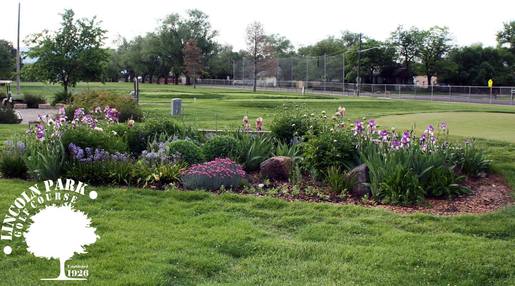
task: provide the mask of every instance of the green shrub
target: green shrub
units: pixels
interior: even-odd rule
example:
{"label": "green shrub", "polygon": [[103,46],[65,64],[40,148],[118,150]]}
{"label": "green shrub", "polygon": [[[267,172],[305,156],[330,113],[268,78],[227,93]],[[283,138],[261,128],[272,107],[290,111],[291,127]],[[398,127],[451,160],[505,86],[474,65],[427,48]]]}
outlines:
{"label": "green shrub", "polygon": [[[67,93],[63,91],[61,91],[56,93],[53,100],[52,105],[59,103],[69,104],[71,101],[72,97],[72,93],[70,92]],[[73,118],[72,116],[71,118]]]}
{"label": "green shrub", "polygon": [[6,141],[3,149],[0,155],[0,171],[4,178],[26,178],[28,170],[24,160],[24,155],[26,147],[24,143],[20,141],[14,143],[11,141]]}
{"label": "green shrub", "polygon": [[62,139],[63,144],[66,148],[71,143],[79,146],[83,148],[89,147],[103,149],[109,152],[124,152],[128,151],[128,147],[122,136],[118,136],[107,130],[102,131],[98,131],[86,126],[79,126],[75,128],[68,128],[63,132]]}
{"label": "green shrub", "polygon": [[452,167],[439,166],[435,166],[430,170],[428,171],[425,179],[422,183],[427,192],[426,195],[428,197],[436,197],[451,198],[460,195],[468,193],[469,189],[461,185],[465,177],[456,175]]}
{"label": "green shrub", "polygon": [[355,178],[351,176],[346,172],[342,172],[339,167],[332,166],[327,169],[325,176],[326,182],[334,193],[341,194],[345,194],[349,192],[353,188],[356,183]]}
{"label": "green shrub", "polygon": [[126,136],[127,143],[129,147],[130,152],[134,154],[139,154],[146,149],[149,141],[156,136],[159,136],[164,133],[167,137],[182,138],[182,139],[187,138],[197,140],[202,140],[202,138],[198,132],[192,128],[181,125],[172,119],[162,119],[160,120],[152,119],[142,123],[138,123],[135,127],[127,129]]}
{"label": "green shrub", "polygon": [[43,104],[46,103],[46,100],[44,96],[38,95],[37,95],[28,94],[24,95],[24,101],[27,105],[28,108],[38,108],[39,104]]}
{"label": "green shrub", "polygon": [[67,115],[69,118],[73,118],[73,111],[78,108],[84,108],[87,112],[91,112],[97,107],[104,108],[107,106],[117,109],[119,113],[119,122],[125,122],[130,119],[137,121],[141,121],[143,118],[143,114],[137,103],[129,96],[117,95],[104,91],[87,91],[72,97],[72,105],[67,110]]}
{"label": "green shrub", "polygon": [[456,167],[456,169],[466,175],[473,176],[477,176],[483,172],[489,172],[491,169],[491,160],[489,160],[485,152],[475,146],[474,142],[468,142],[461,146],[454,146],[450,147],[450,160]]}
{"label": "green shrub", "polygon": [[109,160],[105,161],[97,161],[89,162],[69,161],[66,165],[66,176],[85,182],[91,185],[125,185],[137,187],[144,187],[152,172],[151,168],[139,162],[130,161],[124,161]]}
{"label": "green shrub", "polygon": [[378,188],[372,191],[375,198],[383,203],[398,205],[408,205],[417,204],[423,201],[425,197],[425,192],[420,183],[417,174],[405,166],[401,165],[389,165],[388,170],[383,170],[385,172],[381,182],[377,182]]}
{"label": "green shrub", "polygon": [[56,179],[60,177],[63,172],[63,168],[65,160],[65,150],[63,145],[60,140],[48,138],[41,142],[35,140],[27,140],[27,148],[25,158],[25,162],[31,177],[38,180],[51,179]]}
{"label": "green shrub", "polygon": [[279,140],[287,143],[291,143],[295,137],[301,137],[307,134],[308,131],[317,132],[319,128],[319,124],[315,117],[298,111],[292,112],[280,112],[274,119],[270,127],[273,136]]}
{"label": "green shrub", "polygon": [[21,122],[16,114],[14,109],[7,107],[0,107],[0,123],[5,124],[15,124]]}
{"label": "green shrub", "polygon": [[293,161],[297,161],[301,159],[302,159],[302,151],[300,147],[300,144],[289,144],[279,141],[275,147],[275,151],[273,153],[274,156],[283,156],[292,158]]}
{"label": "green shrub", "polygon": [[161,164],[152,168],[150,175],[146,177],[145,183],[148,185],[154,185],[163,186],[169,184],[175,184],[181,182],[181,173],[184,169],[184,165],[180,164]]}
{"label": "green shrub", "polygon": [[372,194],[375,200],[385,203],[406,205],[419,203],[426,197],[451,197],[460,195],[469,191],[460,185],[464,177],[457,176],[454,171],[454,166],[447,161],[447,151],[443,146],[429,152],[422,151],[419,146],[414,144],[409,147],[398,150],[393,150],[371,143],[367,143],[360,152],[361,157],[363,161],[368,167]]}
{"label": "green shrub", "polygon": [[201,148],[191,141],[189,140],[178,140],[170,142],[168,146],[169,156],[178,156],[180,161],[182,161],[190,165],[200,163],[204,161],[204,155]]}
{"label": "green shrub", "polygon": [[238,160],[243,166],[246,171],[254,171],[259,169],[261,163],[267,159],[271,156],[273,150],[273,146],[272,139],[269,137],[261,135],[257,135],[255,136],[247,134],[239,134],[238,155]]}
{"label": "green shrub", "polygon": [[324,177],[324,173],[331,167],[336,167],[342,170],[349,169],[355,165],[359,160],[359,154],[356,149],[353,135],[348,131],[342,130],[333,132],[329,131],[320,133],[318,136],[310,136],[307,142],[303,143],[303,149],[304,165],[316,178],[321,179]]}
{"label": "green shrub", "polygon": [[234,137],[228,136],[216,136],[207,141],[203,147],[204,156],[205,155],[207,160],[212,160],[216,158],[234,158],[238,152],[238,141]]}

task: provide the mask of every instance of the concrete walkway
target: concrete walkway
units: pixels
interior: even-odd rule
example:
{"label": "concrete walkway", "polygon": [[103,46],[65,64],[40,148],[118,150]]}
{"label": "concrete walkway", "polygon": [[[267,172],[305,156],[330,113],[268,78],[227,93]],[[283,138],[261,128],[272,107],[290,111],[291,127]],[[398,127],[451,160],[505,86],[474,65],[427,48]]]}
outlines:
{"label": "concrete walkway", "polygon": [[39,121],[38,115],[48,115],[53,116],[58,113],[58,109],[16,109],[14,110],[18,112],[21,114],[22,118],[23,119],[21,123],[23,124],[27,124],[30,122]]}

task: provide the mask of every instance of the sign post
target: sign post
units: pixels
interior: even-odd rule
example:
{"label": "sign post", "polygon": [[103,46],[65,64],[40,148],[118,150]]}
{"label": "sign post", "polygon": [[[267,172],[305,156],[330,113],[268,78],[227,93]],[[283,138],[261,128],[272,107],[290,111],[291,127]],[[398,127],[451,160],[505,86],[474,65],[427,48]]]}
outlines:
{"label": "sign post", "polygon": [[491,79],[488,80],[489,96],[489,102],[492,103],[492,96],[493,80]]}

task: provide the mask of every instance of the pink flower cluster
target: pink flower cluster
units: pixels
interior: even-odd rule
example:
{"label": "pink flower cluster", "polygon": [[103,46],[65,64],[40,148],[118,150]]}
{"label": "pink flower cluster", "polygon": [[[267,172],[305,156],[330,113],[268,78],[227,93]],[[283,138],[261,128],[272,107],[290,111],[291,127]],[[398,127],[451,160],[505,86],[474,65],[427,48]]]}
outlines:
{"label": "pink flower cluster", "polygon": [[226,158],[216,158],[218,159],[201,164],[197,164],[193,165],[182,174],[188,176],[206,176],[210,178],[219,177],[230,177],[237,176],[244,177],[246,174],[240,165],[236,163],[230,159]]}
{"label": "pink flower cluster", "polygon": [[99,106],[94,109],[94,113],[103,113],[106,120],[107,120],[110,122],[114,123],[118,122],[119,117],[119,113],[117,110],[117,109],[107,106],[102,110]]}

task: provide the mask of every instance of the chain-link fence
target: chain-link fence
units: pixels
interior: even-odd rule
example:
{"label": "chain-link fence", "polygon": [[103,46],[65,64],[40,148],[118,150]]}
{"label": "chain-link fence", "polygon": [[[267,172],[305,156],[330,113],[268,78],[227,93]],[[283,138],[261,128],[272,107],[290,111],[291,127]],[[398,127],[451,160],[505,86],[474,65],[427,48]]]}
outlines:
{"label": "chain-link fence", "polygon": [[242,81],[253,80],[255,76],[258,81],[268,84],[289,81],[312,81],[317,80],[329,82],[334,81],[342,81],[345,74],[345,65],[343,55],[313,57],[300,57],[278,58],[273,58],[261,60],[257,63],[255,73],[254,70],[254,64],[252,59],[246,58],[233,63],[233,79]]}
{"label": "chain-link fence", "polygon": [[[364,84],[358,85],[354,83],[345,83],[333,81],[271,81],[257,80],[257,88],[260,90],[296,92],[303,94],[321,94],[351,96],[368,96],[388,99],[413,99],[458,102],[485,103],[494,104],[514,105],[515,87],[494,87],[491,89],[485,86],[458,86],[442,85],[426,86],[391,84]],[[203,85],[251,89],[253,86],[253,79],[238,80],[200,79],[197,84]]]}

